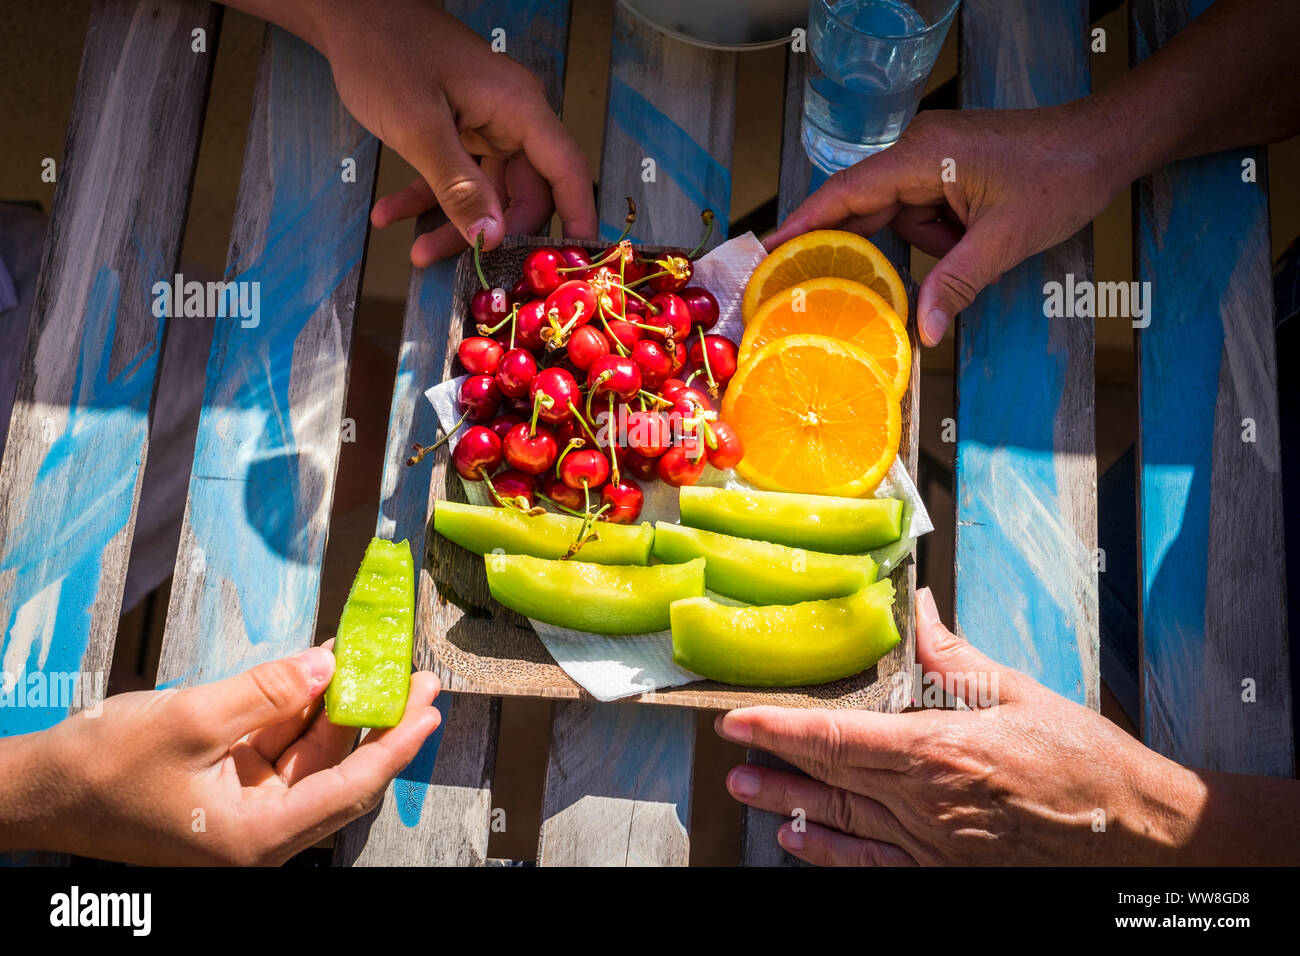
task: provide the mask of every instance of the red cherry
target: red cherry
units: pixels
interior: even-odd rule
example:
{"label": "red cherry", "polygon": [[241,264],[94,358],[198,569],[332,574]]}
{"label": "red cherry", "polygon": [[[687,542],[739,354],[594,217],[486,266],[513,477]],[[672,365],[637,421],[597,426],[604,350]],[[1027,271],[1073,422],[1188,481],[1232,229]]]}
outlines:
{"label": "red cherry", "polygon": [[474,336],[463,340],[458,347],[457,354],[462,365],[468,373],[476,375],[494,375],[504,351],[498,342],[486,336]]}
{"label": "red cherry", "polygon": [[671,401],[674,399],[676,393],[682,389],[687,387],[683,380],[676,378],[670,378],[662,383],[659,387],[658,394],[662,397]]}
{"label": "red cherry", "polygon": [[556,347],[563,346],[571,329],[586,324],[595,315],[597,304],[597,293],[591,284],[583,280],[568,280],[558,287],[546,298],[545,309],[548,317],[553,315],[561,331],[551,340]]}
{"label": "red cherry", "polygon": [[704,455],[700,455],[698,461],[693,461],[685,448],[680,444],[669,449],[657,459],[657,473],[659,478],[673,487],[679,487],[696,484],[702,474],[706,459]]}
{"label": "red cherry", "polygon": [[470,310],[471,316],[476,324],[495,325],[508,315],[511,307],[508,294],[504,289],[498,288],[479,289],[471,299]]}
{"label": "red cherry", "polygon": [[640,370],[635,362],[629,358],[613,355],[607,355],[596,360],[588,370],[587,381],[588,388],[596,399],[608,393],[625,400],[634,396],[641,387],[642,382]]}
{"label": "red cherry", "polygon": [[[682,251],[674,251],[657,257],[648,267],[653,273],[664,272],[668,274],[658,275],[648,280],[647,284],[654,293],[674,293],[686,288],[693,275],[693,267],[691,262]],[[663,263],[667,263],[666,269]]]}
{"label": "red cherry", "polygon": [[601,495],[601,504],[611,506],[603,515],[603,519],[611,523],[624,524],[634,524],[640,515],[645,497],[638,485],[630,478],[624,478],[617,484],[609,483],[603,487]]}
{"label": "red cherry", "polygon": [[626,423],[627,433],[627,446],[633,451],[645,457],[652,458],[662,455],[672,444],[671,424],[667,416],[657,411],[638,411],[629,412]]}
{"label": "red cherry", "polygon": [[[514,469],[504,471],[493,478],[492,485],[496,492],[494,503],[500,506],[509,506],[527,510],[535,505],[535,481],[532,475]],[[522,502],[517,499],[523,498]]]}
{"label": "red cherry", "polygon": [[[691,315],[682,299],[670,292],[656,294],[650,299],[645,324],[657,327],[667,327],[674,343],[684,343],[691,331],[692,325]],[[661,333],[650,333],[666,339],[669,334]]]}
{"label": "red cherry", "polygon": [[646,267],[636,260],[635,251],[631,243],[625,240],[607,249],[597,257],[597,261],[604,260],[610,269],[617,275],[621,275],[623,284],[629,284],[643,278],[647,273]]}
{"label": "red cherry", "polygon": [[472,481],[482,480],[484,474],[489,474],[500,465],[502,458],[502,442],[492,430],[484,426],[473,426],[462,435],[452,452],[452,461],[455,468],[462,478]]}
{"label": "red cherry", "polygon": [[560,448],[566,447],[573,438],[582,438],[587,441],[589,437],[581,424],[576,418],[572,417],[553,427],[553,433]]}
{"label": "red cherry", "polygon": [[541,247],[531,251],[525,258],[522,267],[523,278],[535,295],[546,296],[553,292],[564,280],[563,275],[557,270],[566,264],[561,252],[551,247]]}
{"label": "red cherry", "polygon": [[619,279],[618,275],[607,266],[602,266],[592,272],[588,280],[595,290],[602,310],[607,317],[624,316],[626,309],[626,297]]}
{"label": "red cherry", "polygon": [[735,344],[729,339],[720,335],[705,335],[702,344],[697,333],[689,354],[690,361],[698,368],[704,370],[706,355],[708,360],[708,371],[702,376],[706,382],[710,374],[718,386],[725,386],[735,374],[737,367],[737,350]]}
{"label": "red cherry", "polygon": [[672,399],[674,403],[671,410],[693,418],[697,414],[699,409],[712,410],[713,406],[708,395],[693,386],[686,386],[677,390]]}
{"label": "red cherry", "polygon": [[496,414],[501,398],[500,391],[494,377],[489,375],[471,375],[462,383],[459,393],[459,398],[462,410],[467,413],[470,421],[481,422],[488,420]]}
{"label": "red cherry", "polygon": [[723,470],[732,468],[742,459],[744,452],[742,443],[733,426],[726,422],[716,421],[710,424],[716,444],[715,448],[706,446],[707,461],[714,467]]}
{"label": "red cherry", "polygon": [[556,367],[550,367],[540,371],[533,380],[529,390],[530,397],[536,401],[539,394],[544,396],[538,416],[540,420],[548,424],[558,424],[568,420],[572,417],[571,405],[575,406],[582,399],[577,381],[571,373],[564,369]]}
{"label": "red cherry", "polygon": [[534,294],[526,279],[521,276],[510,289],[509,296],[512,305],[517,304],[521,304],[529,300]]}
{"label": "red cherry", "polygon": [[521,422],[513,427],[502,441],[503,458],[511,467],[531,475],[537,475],[547,471],[554,465],[559,453],[559,447],[555,437],[548,429],[539,426],[534,433],[528,422]]}
{"label": "red cherry", "polygon": [[524,420],[520,415],[507,413],[505,414],[500,414],[493,418],[487,423],[487,427],[494,431],[500,439],[504,440],[510,429]]}
{"label": "red cherry", "polygon": [[654,481],[657,477],[657,457],[648,457],[630,449],[625,452],[620,452],[619,461],[621,470],[632,474],[635,478],[645,481]]}
{"label": "red cherry", "polygon": [[542,493],[553,502],[574,511],[582,511],[585,505],[584,496],[580,488],[576,489],[570,487],[557,477],[549,477],[543,484]]}
{"label": "red cherry", "polygon": [[696,286],[683,289],[679,294],[686,306],[694,325],[707,331],[715,325],[719,317],[719,305],[715,297],[706,288]]}
{"label": "red cherry", "polygon": [[626,349],[630,351],[636,342],[642,338],[642,330],[631,322],[620,319],[613,319],[607,323],[610,336],[617,341]]}
{"label": "red cherry", "polygon": [[609,463],[604,454],[594,449],[577,449],[567,454],[559,464],[559,476],[563,482],[571,488],[581,490],[585,486],[593,490],[605,482],[609,475]]}
{"label": "red cherry", "polygon": [[567,245],[558,249],[559,253],[564,260],[565,268],[582,268],[591,266],[592,261],[586,250],[581,247],[573,245]]}
{"label": "red cherry", "polygon": [[642,339],[633,344],[631,351],[631,357],[640,370],[643,385],[648,389],[658,388],[671,374],[673,360],[671,354],[661,342],[650,339]]}
{"label": "red cherry", "polygon": [[676,342],[672,353],[673,367],[673,373],[676,374],[686,367],[688,357],[688,353],[685,345],[681,342]]}
{"label": "red cherry", "polygon": [[522,305],[517,313],[515,323],[515,346],[538,352],[545,344],[541,333],[546,324],[546,312],[544,300],[536,299]]}
{"label": "red cherry", "polygon": [[568,342],[567,349],[568,357],[579,370],[587,371],[596,360],[610,353],[610,345],[608,339],[597,329],[589,324],[575,329]]}
{"label": "red cherry", "polygon": [[538,372],[536,360],[530,352],[522,348],[513,348],[502,357],[496,376],[496,381],[502,393],[512,398],[525,395]]}

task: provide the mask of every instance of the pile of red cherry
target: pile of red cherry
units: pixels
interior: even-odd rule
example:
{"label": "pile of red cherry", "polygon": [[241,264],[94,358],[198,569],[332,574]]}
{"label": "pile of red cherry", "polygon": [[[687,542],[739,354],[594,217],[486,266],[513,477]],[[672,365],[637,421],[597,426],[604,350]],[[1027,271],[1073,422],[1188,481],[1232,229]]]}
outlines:
{"label": "pile of red cherry", "polygon": [[[523,260],[522,275],[509,291],[489,285],[474,252],[481,288],[472,298],[469,310],[480,334],[461,341],[457,357],[468,374],[459,391],[461,424],[472,422],[452,451],[453,466],[465,480],[485,482],[496,504],[536,513],[539,500],[583,519],[632,524],[639,518],[644,498],[639,482],[660,480],[677,487],[697,482],[707,462],[720,469],[732,468],[744,453],[734,428],[716,418],[714,403],[736,369],[736,346],[729,338],[708,333],[720,317],[717,299],[706,288],[691,285],[694,258],[707,242],[707,237],[692,253],[673,252],[646,258],[622,238],[594,258],[577,245],[537,247]],[[412,465],[436,447],[416,445]],[[705,211],[704,221],[711,230],[712,213]]]}

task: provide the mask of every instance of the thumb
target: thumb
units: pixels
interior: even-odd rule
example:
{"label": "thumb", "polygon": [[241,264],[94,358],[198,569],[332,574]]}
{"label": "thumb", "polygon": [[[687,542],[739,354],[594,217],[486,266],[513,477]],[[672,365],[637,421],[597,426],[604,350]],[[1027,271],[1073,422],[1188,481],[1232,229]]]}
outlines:
{"label": "thumb", "polygon": [[919,317],[921,338],[924,344],[932,347],[938,344],[954,316],[969,305],[983,288],[997,280],[1015,261],[1007,262],[1002,243],[997,240],[995,231],[986,225],[977,222],[931,270],[922,283],[919,291],[917,312]]}
{"label": "thumb", "polygon": [[496,248],[504,236],[503,212],[495,186],[463,146],[453,119],[449,112],[439,111],[415,142],[407,146],[403,155],[424,177],[443,212],[469,245],[473,246],[478,233],[483,233],[484,249]]}
{"label": "thumb", "polygon": [[930,588],[921,588],[915,594],[917,657],[924,675],[938,674],[943,680],[944,690],[972,707],[986,707],[1009,700],[1018,673],[997,663],[942,624]]}
{"label": "thumb", "polygon": [[275,725],[300,713],[321,694],[332,677],[335,658],[328,648],[313,647],[297,655],[261,664],[231,678],[196,687],[186,692],[199,698],[199,708],[208,714],[208,724],[218,744],[228,745],[258,728]]}

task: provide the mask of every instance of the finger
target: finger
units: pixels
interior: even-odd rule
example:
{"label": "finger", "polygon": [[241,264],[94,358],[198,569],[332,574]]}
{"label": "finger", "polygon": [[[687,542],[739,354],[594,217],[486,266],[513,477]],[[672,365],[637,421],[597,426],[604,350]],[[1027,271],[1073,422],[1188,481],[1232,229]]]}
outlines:
{"label": "finger", "polygon": [[731,770],[726,781],[728,791],[740,802],[781,815],[810,820],[849,834],[910,847],[913,841],[893,812],[883,804],[867,795],[827,784],[810,777],[755,765],[745,765]]}
{"label": "finger", "polygon": [[[457,226],[450,221],[443,225],[420,235],[414,240],[411,251],[411,262],[418,268],[425,268],[434,263],[461,253],[469,247]],[[505,203],[505,161],[486,156],[480,160],[480,168],[497,193],[498,203]],[[504,228],[505,233],[511,231],[508,224]]]}
{"label": "finger", "polygon": [[[271,766],[275,763],[291,743],[301,737],[323,708],[323,696],[313,700],[308,706],[298,713],[276,725],[259,728],[248,735],[243,743],[251,748]],[[331,638],[322,644],[321,648],[332,652],[335,640]]]}
{"label": "finger", "polygon": [[977,222],[932,269],[921,284],[918,300],[918,309],[922,342],[928,346],[938,345],[953,316],[969,305],[980,291],[998,279],[1004,271],[1023,258],[1008,251],[1010,244],[1002,240],[994,228],[983,222]]}
{"label": "finger", "polygon": [[[338,764],[351,752],[357,738],[357,728],[341,727],[333,724],[322,714],[300,739],[287,749],[275,768],[290,787],[317,772]],[[431,705],[440,687],[437,677],[432,672],[420,671],[412,675],[408,695],[407,708],[426,708]]]}
{"label": "finger", "polygon": [[963,700],[971,708],[987,707],[999,702],[1006,703],[1023,693],[1024,675],[997,663],[942,624],[930,588],[921,588],[915,594],[917,657],[923,673],[943,675],[945,691]]}
{"label": "finger", "polygon": [[467,243],[472,243],[477,235],[483,233],[485,249],[496,248],[504,234],[500,202],[489,178],[465,149],[449,110],[436,110],[430,118],[418,127],[419,133],[409,141],[402,144],[401,155],[414,166],[431,188],[439,206]]}
{"label": "finger", "polygon": [[592,239],[597,237],[598,223],[592,188],[592,176],[585,158],[576,143],[556,116],[547,108],[540,108],[534,121],[525,131],[522,148],[532,168],[548,182],[561,222],[564,237]]}
{"label": "finger", "polygon": [[902,849],[894,845],[874,840],[851,836],[815,823],[807,824],[803,831],[796,830],[791,822],[778,829],[777,839],[782,848],[797,858],[818,866],[874,867],[881,866],[917,866],[916,861]]}
{"label": "finger", "polygon": [[407,187],[400,191],[380,198],[373,207],[370,218],[373,226],[382,229],[395,222],[420,215],[437,205],[437,201],[432,189],[423,178],[418,178]]}
{"label": "finger", "polygon": [[439,725],[440,715],[437,709],[427,704],[415,704],[410,700],[398,726],[380,731],[372,731],[358,748],[336,765],[309,775],[287,790],[280,808],[280,817],[276,822],[280,830],[302,835],[303,839],[313,841],[321,834],[335,830],[366,812],[378,802],[387,786],[413,759],[426,739]]}
{"label": "finger", "polygon": [[523,154],[518,154],[508,160],[505,167],[505,188],[507,200],[504,216],[507,234],[532,235],[539,233],[552,216],[555,208],[549,182],[539,174]]}
{"label": "finger", "polygon": [[942,217],[942,207],[920,206],[903,206],[890,224],[890,228],[902,239],[926,253],[937,258],[946,255],[961,238],[965,229]]}
{"label": "finger", "polygon": [[209,743],[223,749],[259,728],[277,725],[301,715],[325,689],[334,671],[334,654],[323,647],[314,647],[295,656],[262,664],[234,677],[185,690],[187,705],[203,715],[204,736]]}
{"label": "finger", "polygon": [[864,711],[840,711],[759,706],[732,711],[717,718],[715,728],[719,735],[736,743],[774,753],[802,766],[807,762],[824,767],[863,768],[898,771],[906,768],[905,756],[916,737],[915,723],[904,716]]}

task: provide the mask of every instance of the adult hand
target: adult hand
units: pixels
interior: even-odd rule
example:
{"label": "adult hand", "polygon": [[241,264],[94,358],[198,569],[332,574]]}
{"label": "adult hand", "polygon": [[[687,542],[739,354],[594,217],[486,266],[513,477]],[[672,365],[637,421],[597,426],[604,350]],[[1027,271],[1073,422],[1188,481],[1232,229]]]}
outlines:
{"label": "adult hand", "polygon": [[[726,786],[738,801],[790,817],[802,809],[807,829],[786,822],[777,836],[785,850],[808,862],[827,865],[1142,863],[1195,862],[1178,854],[1197,827],[1196,813],[1205,801],[1206,786],[1198,775],[1151,751],[1099,714],[1056,695],[1025,675],[997,664],[941,625],[930,591],[921,589],[916,596],[918,658],[925,672],[943,675],[945,688],[963,690],[968,706],[997,702],[978,710],[926,710],[897,714],[760,707],[733,711],[717,719],[717,731],[728,740],[775,754],[805,771],[809,777],[752,765],[733,769]],[[1252,850],[1238,843],[1236,853],[1247,857]]]}
{"label": "adult hand", "polygon": [[917,311],[921,340],[929,346],[937,345],[954,315],[970,304],[980,291],[1022,260],[1070,237],[1102,211],[1113,196],[1139,174],[1137,158],[1110,153],[1116,143],[1108,128],[1117,120],[1087,99],[1056,107],[1030,110],[928,111],[918,114],[896,144],[834,175],[799,206],[765,242],[769,249],[807,230],[838,227],[868,236],[887,226],[911,244],[940,259],[920,286]]}
{"label": "adult hand", "polygon": [[34,790],[14,800],[30,818],[24,825],[27,846],[141,864],[279,864],[373,807],[395,775],[412,760],[441,717],[432,704],[440,685],[429,671],[413,674],[406,711],[397,727],[370,732],[353,752],[357,729],[332,725],[324,715],[321,698],[333,672],[334,658],[328,647],[317,647],[292,657],[263,664],[230,679],[187,689],[130,693],[108,698],[99,717],[77,714],[45,732],[12,739],[21,748],[4,766],[30,773]]}
{"label": "adult hand", "polygon": [[[340,98],[357,120],[414,166],[421,176],[406,189],[378,200],[370,220],[379,229],[439,206],[451,223],[418,238],[411,249],[411,262],[420,267],[457,252],[482,232],[486,249],[494,248],[506,233],[533,234],[546,223],[557,206],[566,237],[595,238],[597,229],[591,174],[584,157],[547,102],[541,84],[531,72],[489,45],[455,18],[420,0],[327,4],[315,9],[313,25],[299,28],[329,59]],[[507,42],[526,44],[526,37],[508,37]]]}

